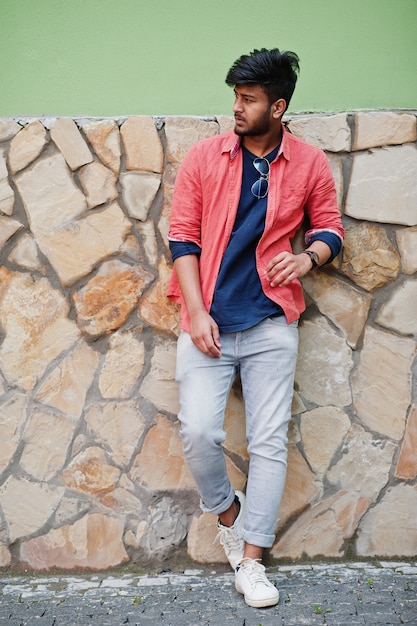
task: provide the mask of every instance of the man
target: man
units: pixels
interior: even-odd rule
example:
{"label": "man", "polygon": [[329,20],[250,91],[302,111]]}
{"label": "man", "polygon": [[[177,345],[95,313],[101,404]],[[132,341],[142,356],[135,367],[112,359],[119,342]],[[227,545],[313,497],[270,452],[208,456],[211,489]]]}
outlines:
{"label": "man", "polygon": [[[263,550],[272,546],[280,501],[285,483],[287,430],[290,417],[298,343],[298,319],[305,307],[299,278],[316,267],[332,260],[340,251],[344,231],[337,205],[335,186],[325,153],[290,135],[280,121],[293,95],[299,69],[298,57],[295,53],[261,49],[240,57],[228,72],[226,83],[234,89],[235,131],[197,142],[185,157],[177,177],[173,198],[169,239],[174,268],[168,295],[181,304],[181,329],[177,353],[177,379],[179,383],[181,434],[185,457],[201,497],[201,508],[218,516],[219,537],[235,573],[235,586],[250,606],[259,607],[274,605],[279,601],[278,590],[268,580],[261,562]],[[228,478],[222,446],[224,413],[230,389],[236,375],[240,374],[245,408],[248,451],[250,460],[246,494],[234,491]],[[306,219],[310,223],[305,238],[307,249],[299,254],[292,253],[291,241]]]}

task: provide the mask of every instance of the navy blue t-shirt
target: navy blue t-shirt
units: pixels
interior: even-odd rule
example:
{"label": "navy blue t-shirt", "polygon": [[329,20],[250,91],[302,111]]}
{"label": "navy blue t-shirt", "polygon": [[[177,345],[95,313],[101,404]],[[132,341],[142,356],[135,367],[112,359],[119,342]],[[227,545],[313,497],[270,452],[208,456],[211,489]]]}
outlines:
{"label": "navy blue t-shirt", "polygon": [[[263,291],[256,267],[255,251],[264,229],[267,205],[267,196],[263,198],[256,198],[251,191],[252,184],[259,179],[260,175],[253,164],[255,156],[242,145],[243,155],[243,168],[241,192],[239,204],[233,230],[221,264],[215,287],[213,300],[210,313],[222,332],[234,332],[252,327],[263,319],[272,315],[283,314],[282,308],[266,296]],[[265,157],[271,163],[278,153],[279,145],[272,152]]]}

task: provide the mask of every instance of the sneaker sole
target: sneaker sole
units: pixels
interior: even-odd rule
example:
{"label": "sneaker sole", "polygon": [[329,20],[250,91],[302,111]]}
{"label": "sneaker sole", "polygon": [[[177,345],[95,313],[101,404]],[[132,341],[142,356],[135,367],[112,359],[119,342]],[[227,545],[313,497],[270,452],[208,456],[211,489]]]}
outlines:
{"label": "sneaker sole", "polygon": [[275,605],[279,603],[279,595],[269,598],[265,598],[261,600],[253,600],[247,597],[243,592],[236,588],[236,590],[244,596],[245,603],[249,606],[256,608],[261,608]]}

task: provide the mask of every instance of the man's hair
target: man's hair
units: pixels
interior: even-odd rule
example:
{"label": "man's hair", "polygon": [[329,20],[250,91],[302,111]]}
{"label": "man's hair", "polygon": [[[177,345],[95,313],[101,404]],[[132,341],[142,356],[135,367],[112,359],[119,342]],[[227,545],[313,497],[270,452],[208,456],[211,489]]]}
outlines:
{"label": "man's hair", "polygon": [[299,71],[299,58],[294,52],[288,51],[281,52],[277,47],[270,50],[263,48],[259,50],[255,50],[248,55],[242,55],[233,65],[229,70],[225,81],[227,85],[233,87],[239,85],[259,84],[268,96],[270,103],[282,98],[286,101],[286,105],[288,106],[294,91]]}

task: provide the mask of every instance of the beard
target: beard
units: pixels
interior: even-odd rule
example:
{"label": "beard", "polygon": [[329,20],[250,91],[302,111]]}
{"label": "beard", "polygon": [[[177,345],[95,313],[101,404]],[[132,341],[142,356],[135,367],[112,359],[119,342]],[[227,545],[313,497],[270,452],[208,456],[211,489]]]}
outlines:
{"label": "beard", "polygon": [[267,134],[270,130],[271,126],[270,117],[270,109],[268,108],[259,118],[250,125],[246,125],[245,127],[239,127],[236,123],[235,125],[234,132],[239,136],[259,136]]}

